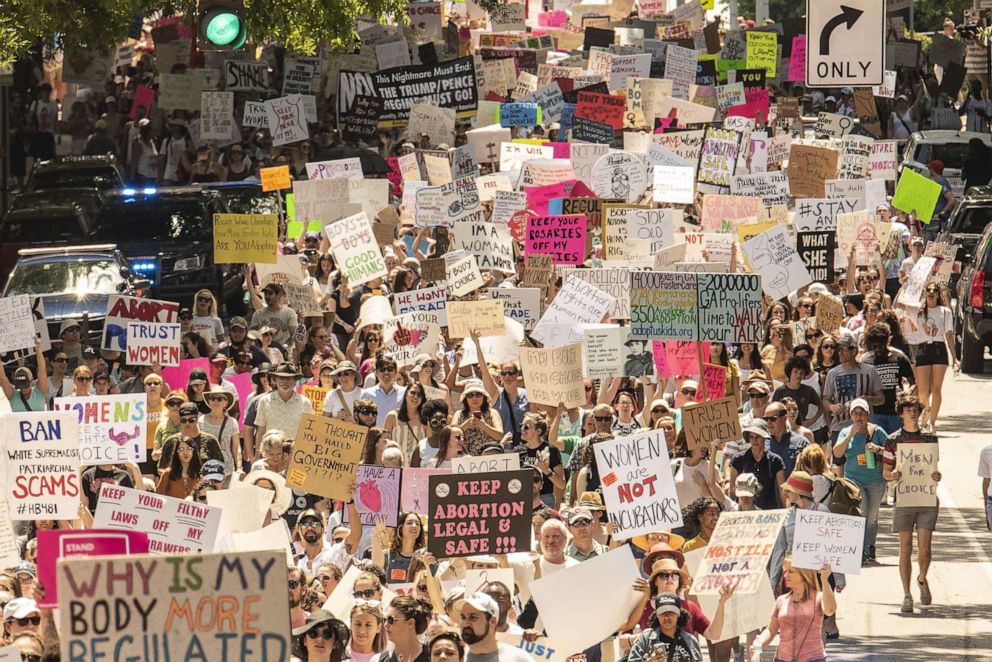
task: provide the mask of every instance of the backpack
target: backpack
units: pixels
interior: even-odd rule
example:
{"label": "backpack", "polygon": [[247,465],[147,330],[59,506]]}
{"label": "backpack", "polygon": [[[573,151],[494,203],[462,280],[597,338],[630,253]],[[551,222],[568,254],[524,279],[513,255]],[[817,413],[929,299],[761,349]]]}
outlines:
{"label": "backpack", "polygon": [[847,477],[827,477],[831,482],[830,488],[820,503],[826,503],[831,513],[858,516],[864,516],[861,506],[862,498],[860,487]]}

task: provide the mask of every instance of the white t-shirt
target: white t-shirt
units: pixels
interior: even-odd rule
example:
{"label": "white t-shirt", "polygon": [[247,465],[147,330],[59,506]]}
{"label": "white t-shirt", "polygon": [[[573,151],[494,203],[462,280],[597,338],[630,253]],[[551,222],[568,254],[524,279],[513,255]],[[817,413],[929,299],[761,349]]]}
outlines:
{"label": "white t-shirt", "polygon": [[323,414],[335,417],[344,409],[339,393],[343,394],[345,402],[347,403],[349,413],[354,417],[354,404],[360,397],[361,389],[356,388],[349,392],[343,392],[339,387],[328,392],[323,403]]}
{"label": "white t-shirt", "polygon": [[899,313],[901,323],[906,340],[909,344],[944,343],[947,332],[953,329],[953,321],[950,309],[944,306],[938,306],[934,308],[927,308],[925,316],[918,315],[913,312],[908,313],[904,312]]}
{"label": "white t-shirt", "polygon": [[[980,453],[979,463],[977,475],[980,477],[992,479],[992,444],[982,449]],[[991,479],[987,496],[992,496],[992,481]]]}

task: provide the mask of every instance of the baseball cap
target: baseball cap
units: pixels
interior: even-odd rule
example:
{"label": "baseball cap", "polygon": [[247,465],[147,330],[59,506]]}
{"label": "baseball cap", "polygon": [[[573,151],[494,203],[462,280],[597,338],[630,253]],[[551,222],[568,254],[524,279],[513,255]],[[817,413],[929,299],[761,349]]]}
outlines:
{"label": "baseball cap", "polygon": [[681,612],[681,608],[679,599],[677,595],[673,593],[660,593],[655,599],[655,614],[672,613],[676,613],[677,614]]}
{"label": "baseball cap", "polygon": [[197,404],[192,402],[186,402],[179,407],[179,412],[180,416],[191,414],[199,415],[199,410]]}
{"label": "baseball cap", "polygon": [[492,617],[497,617],[499,613],[499,608],[498,603],[489,595],[481,592],[477,592],[465,598],[465,603],[477,610],[488,614]]}
{"label": "baseball cap", "polygon": [[78,321],[74,319],[66,319],[61,323],[59,334],[60,336],[66,332],[71,329],[80,329],[81,327]]}
{"label": "baseball cap", "polygon": [[819,282],[815,282],[807,288],[807,293],[812,294],[828,294],[829,290],[827,286],[823,283]]}
{"label": "baseball cap", "polygon": [[33,377],[30,369],[26,367],[20,367],[15,370],[13,378],[13,383],[16,387],[21,388],[29,384]]}
{"label": "baseball cap", "polygon": [[854,336],[850,334],[842,334],[838,340],[838,347],[846,349],[857,349],[857,342]]}
{"label": "baseball cap", "polygon": [[866,412],[870,412],[871,410],[869,405],[865,399],[861,398],[857,398],[850,402],[849,408],[851,412],[852,411],[857,408],[863,409]]}
{"label": "baseball cap", "polygon": [[305,520],[310,519],[314,519],[323,524],[323,519],[319,512],[312,508],[308,508],[300,514],[297,520],[297,524],[302,524]]}
{"label": "baseball cap", "polygon": [[210,459],[205,462],[201,468],[201,478],[213,481],[222,481],[225,477],[224,464],[220,460]]}
{"label": "baseball cap", "polygon": [[577,521],[581,519],[587,519],[591,521],[594,521],[591,511],[587,508],[583,507],[579,507],[572,509],[568,516],[567,521],[568,525],[572,525]]}
{"label": "baseball cap", "polygon": [[759,490],[759,484],[756,475],[752,473],[744,473],[737,476],[735,492],[737,496],[744,496],[753,498]]}
{"label": "baseball cap", "polygon": [[226,363],[228,359],[227,355],[222,351],[219,350],[212,353],[210,357],[210,363],[217,362],[222,362]]}
{"label": "baseball cap", "polygon": [[942,174],[943,173],[945,166],[941,160],[935,159],[928,162],[928,169],[932,170],[938,174]]}
{"label": "baseball cap", "polygon": [[747,384],[747,392],[755,391],[764,394],[770,393],[770,388],[766,381],[757,380]]}
{"label": "baseball cap", "polygon": [[243,317],[239,316],[235,316],[230,320],[229,327],[230,328],[240,327],[246,329],[248,328],[247,320]]}
{"label": "baseball cap", "polygon": [[21,618],[25,618],[33,614],[41,614],[35,600],[28,598],[22,597],[10,600],[3,609],[3,616],[5,620],[13,618],[16,619]]}
{"label": "baseball cap", "polygon": [[21,561],[18,565],[14,567],[14,575],[25,573],[30,575],[33,577],[37,577],[36,569],[34,564],[29,561]]}
{"label": "baseball cap", "polygon": [[81,354],[83,359],[97,358],[98,356],[96,351],[94,348],[87,346],[82,349]]}

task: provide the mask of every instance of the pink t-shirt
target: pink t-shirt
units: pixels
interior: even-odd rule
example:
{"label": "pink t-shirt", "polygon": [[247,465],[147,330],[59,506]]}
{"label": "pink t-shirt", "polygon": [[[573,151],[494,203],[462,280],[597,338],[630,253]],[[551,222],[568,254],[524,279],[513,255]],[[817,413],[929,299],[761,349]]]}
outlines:
{"label": "pink t-shirt", "polygon": [[822,639],[822,624],[824,617],[822,606],[822,593],[817,592],[815,600],[792,601],[791,593],[779,596],[776,600],[772,615],[778,619],[780,644],[776,652],[776,658],[788,662],[806,662],[826,657]]}

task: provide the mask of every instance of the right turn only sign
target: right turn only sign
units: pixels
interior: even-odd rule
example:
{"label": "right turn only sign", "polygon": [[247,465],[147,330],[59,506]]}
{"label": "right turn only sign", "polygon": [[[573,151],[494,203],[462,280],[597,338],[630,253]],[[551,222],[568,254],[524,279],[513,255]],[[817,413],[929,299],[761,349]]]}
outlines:
{"label": "right turn only sign", "polygon": [[807,0],[806,82],[809,87],[865,86],[882,85],[884,69],[885,35],[884,21],[886,15],[885,0]]}

